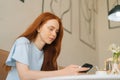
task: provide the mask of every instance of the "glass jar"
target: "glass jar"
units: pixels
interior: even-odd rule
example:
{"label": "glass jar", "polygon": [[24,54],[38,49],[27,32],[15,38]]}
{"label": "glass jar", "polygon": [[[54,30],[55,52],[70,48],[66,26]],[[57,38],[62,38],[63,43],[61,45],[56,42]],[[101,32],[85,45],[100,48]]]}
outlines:
{"label": "glass jar", "polygon": [[115,53],[113,54],[113,58],[112,67],[111,74],[120,74],[119,65],[119,56]]}

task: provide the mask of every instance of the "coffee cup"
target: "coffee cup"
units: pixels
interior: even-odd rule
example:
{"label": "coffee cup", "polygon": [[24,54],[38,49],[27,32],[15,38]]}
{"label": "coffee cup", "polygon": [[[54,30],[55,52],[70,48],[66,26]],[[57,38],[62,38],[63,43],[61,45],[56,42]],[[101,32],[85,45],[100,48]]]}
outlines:
{"label": "coffee cup", "polygon": [[99,71],[96,71],[96,75],[107,75],[107,72],[103,70]]}

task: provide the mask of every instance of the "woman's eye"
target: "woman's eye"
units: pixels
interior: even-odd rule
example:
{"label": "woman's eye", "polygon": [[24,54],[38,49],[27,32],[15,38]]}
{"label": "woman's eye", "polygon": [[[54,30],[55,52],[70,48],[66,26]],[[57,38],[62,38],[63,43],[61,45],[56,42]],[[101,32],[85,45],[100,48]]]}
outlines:
{"label": "woman's eye", "polygon": [[57,35],[59,32],[60,31],[56,31]]}
{"label": "woman's eye", "polygon": [[48,30],[53,31],[53,29],[51,28]]}
{"label": "woman's eye", "polygon": [[55,31],[57,35],[58,32],[59,34],[59,30],[54,29],[56,28],[51,27],[47,28],[50,30],[48,31]]}

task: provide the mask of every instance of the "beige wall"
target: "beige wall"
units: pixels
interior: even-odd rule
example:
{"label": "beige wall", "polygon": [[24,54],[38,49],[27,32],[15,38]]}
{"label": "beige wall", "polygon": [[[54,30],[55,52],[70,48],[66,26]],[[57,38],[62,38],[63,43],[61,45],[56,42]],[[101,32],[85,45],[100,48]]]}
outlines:
{"label": "beige wall", "polygon": [[[120,40],[119,36],[120,32],[120,28],[113,29],[109,29],[108,27],[107,12],[107,5],[106,0],[97,0],[98,2],[97,8],[98,8],[96,25],[95,28],[95,33],[96,47],[97,48],[93,49],[82,42],[81,42],[79,37],[80,35],[79,27],[80,29],[79,20],[79,0],[71,0],[72,2],[72,34],[67,33],[69,32],[64,31],[64,36],[63,40],[61,53],[59,59],[58,58],[59,64],[60,65],[65,66],[71,64],[76,64],[81,65],[86,62],[87,62],[91,63],[95,65],[99,65],[100,69],[104,67],[104,60],[112,55],[108,52],[108,48],[109,44],[114,43],[120,44]],[[9,51],[16,37],[24,31],[27,27],[42,11],[42,0],[24,0],[26,1],[24,4],[22,3],[18,0],[11,0],[13,1],[5,0],[1,0],[0,3],[0,27],[0,49],[4,49]]]}
{"label": "beige wall", "polygon": [[64,32],[63,44],[62,48],[62,52],[61,52],[62,54],[60,56],[59,61],[61,65],[76,64],[82,65],[83,63],[87,62],[91,63],[95,65],[98,65],[97,49],[93,49],[82,42],[81,42],[79,37],[80,35],[80,29],[79,31],[80,26],[79,23],[80,25],[79,18],[79,0],[72,0],[72,34],[70,34],[66,32]]}
{"label": "beige wall", "polygon": [[99,4],[98,8],[99,6],[98,11],[99,9],[98,16],[98,24],[97,28],[98,34],[98,48],[99,52],[98,50],[99,60],[98,58],[99,62],[99,66],[103,67],[103,64],[104,60],[110,57],[112,57],[112,53],[108,50],[109,45],[113,43],[115,43],[119,45],[120,45],[120,37],[119,36],[120,32],[120,28],[109,29],[108,26],[109,28],[107,16],[108,15],[107,11],[107,7],[106,3],[107,5],[107,0],[99,0]]}
{"label": "beige wall", "polygon": [[[24,3],[20,2],[20,0],[0,0],[0,26],[1,30],[0,28],[0,48],[3,49],[10,50],[11,47],[16,37],[21,34],[36,17],[37,16],[38,16],[40,12],[41,14],[41,8],[42,10],[41,6],[42,2],[41,4],[41,0],[25,0],[27,1],[23,4]],[[33,3],[35,4],[32,4]]]}

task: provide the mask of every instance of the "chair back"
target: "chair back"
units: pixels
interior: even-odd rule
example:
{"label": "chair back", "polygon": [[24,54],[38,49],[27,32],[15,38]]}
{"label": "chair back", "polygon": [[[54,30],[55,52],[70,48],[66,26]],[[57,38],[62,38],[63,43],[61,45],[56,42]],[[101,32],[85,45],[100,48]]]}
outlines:
{"label": "chair back", "polygon": [[5,50],[0,49],[0,80],[5,80],[8,73],[8,72],[5,67],[5,62],[8,56],[9,52]]}

